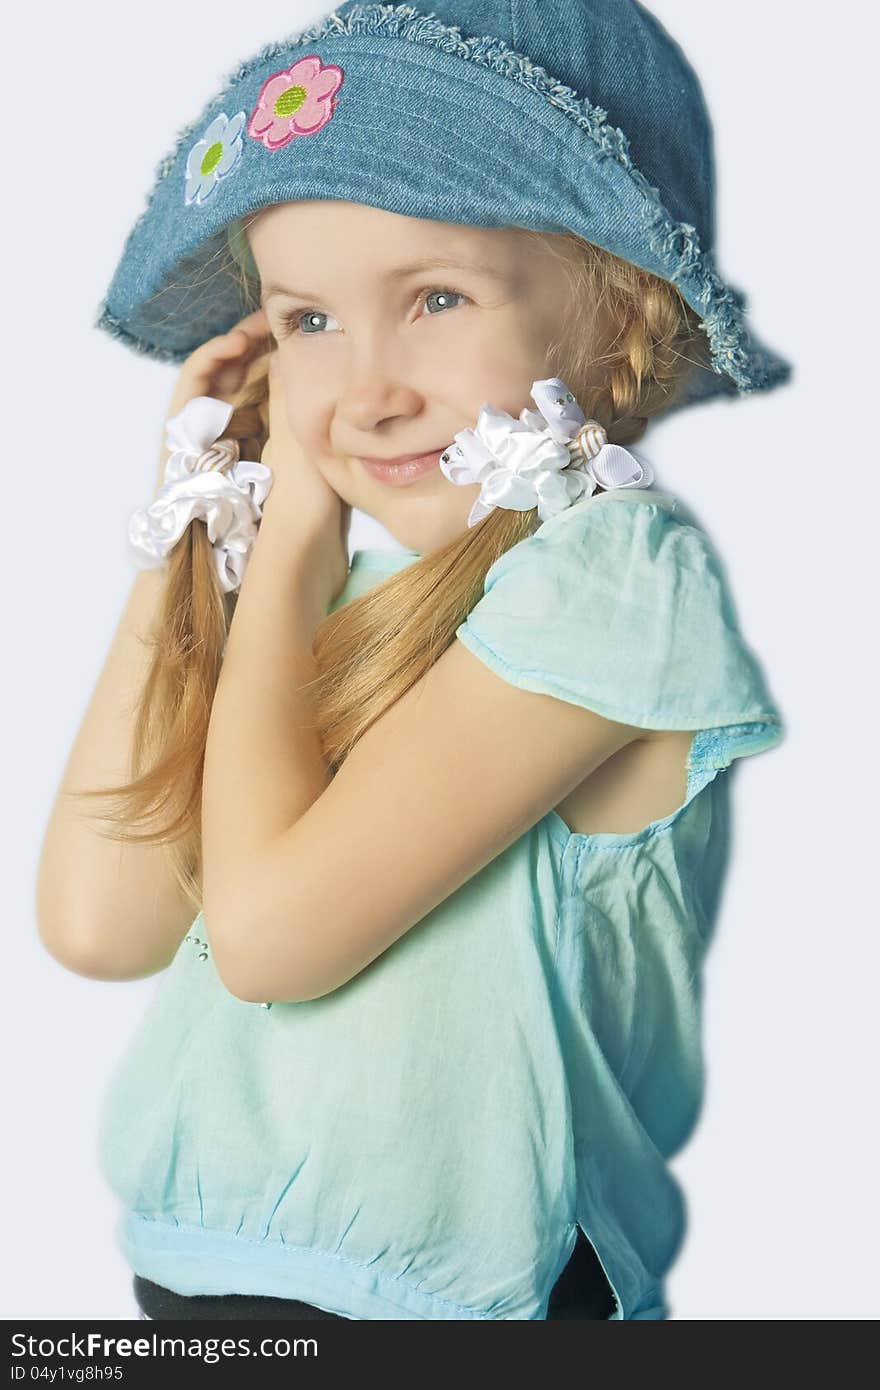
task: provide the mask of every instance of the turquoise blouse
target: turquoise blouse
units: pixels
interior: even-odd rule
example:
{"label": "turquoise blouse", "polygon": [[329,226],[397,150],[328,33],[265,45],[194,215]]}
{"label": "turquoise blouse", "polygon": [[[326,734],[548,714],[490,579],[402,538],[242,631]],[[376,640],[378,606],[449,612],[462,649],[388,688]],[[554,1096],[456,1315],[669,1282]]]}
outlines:
{"label": "turquoise blouse", "polygon": [[[216,974],[208,924],[200,913],[167,970],[111,1081],[99,1121],[101,1170],[120,1202],[119,1244],[135,1273],[184,1294],[250,1293],[299,1299],[352,1319],[545,1319],[550,1292],[573,1251],[578,1224],[595,1247],[616,1299],[615,1319],[666,1319],[664,1279],[686,1228],[684,1196],[667,1163],[692,1134],[702,1099],[701,973],[727,858],[727,771],[735,759],[769,749],[784,737],[781,719],[739,629],[718,558],[705,532],[678,516],[674,498],[650,489],[630,489],[589,497],[549,520],[497,560],[457,638],[504,680],[648,729],[692,730],[684,804],[636,833],[573,834],[552,810],[353,979],[322,998],[263,1007],[231,996]],[[419,558],[416,554],[361,550],[335,608]]]}

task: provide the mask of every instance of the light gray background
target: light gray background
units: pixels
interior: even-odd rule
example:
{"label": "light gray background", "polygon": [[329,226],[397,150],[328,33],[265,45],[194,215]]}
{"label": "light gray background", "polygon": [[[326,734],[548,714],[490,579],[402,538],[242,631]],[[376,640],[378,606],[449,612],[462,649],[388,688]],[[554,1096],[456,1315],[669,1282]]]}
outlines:
{"label": "light gray background", "polygon": [[[869,668],[877,560],[875,219],[866,202],[876,165],[865,141],[876,85],[867,8],[760,0],[654,0],[653,10],[681,43],[700,73],[716,129],[721,271],[746,291],[756,330],[796,362],[796,382],[767,396],[701,407],[651,429],[641,446],[663,486],[681,495],[713,536],[728,569],[744,632],[761,658],[789,726],[786,744],[742,764],[736,776],[736,840],[721,917],[707,963],[705,1001],[706,1099],[697,1133],[673,1165],[688,1197],[689,1232],[666,1285],[674,1319],[847,1319],[876,1317],[876,1145],[875,672]],[[52,798],[134,575],[124,544],[129,513],[152,497],[161,429],[176,369],[139,359],[90,325],[159,160],[237,62],[326,12],[325,4],[266,0],[258,7],[151,1],[147,14],[96,1],[16,8],[7,43],[5,325],[6,400],[4,761],[6,1117],[2,1164],[5,1319],[134,1317],[131,1274],[114,1242],[117,1205],[96,1168],[96,1116],[110,1074],[158,982],[107,985],[66,973],[39,945],[33,907],[36,862]]]}

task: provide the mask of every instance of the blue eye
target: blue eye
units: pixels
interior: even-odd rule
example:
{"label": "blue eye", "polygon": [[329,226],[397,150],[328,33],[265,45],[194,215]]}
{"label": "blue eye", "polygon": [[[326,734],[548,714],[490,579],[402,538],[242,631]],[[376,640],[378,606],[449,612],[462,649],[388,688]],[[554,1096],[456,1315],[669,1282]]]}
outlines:
{"label": "blue eye", "polygon": [[422,296],[422,302],[426,303],[429,299],[437,297],[448,300],[453,299],[463,300],[467,297],[450,290],[432,290]]}
{"label": "blue eye", "polygon": [[[322,336],[320,324],[315,322],[324,319],[337,322],[332,316],[313,309],[296,310],[282,317],[279,337],[296,336]],[[443,300],[466,300],[466,296],[457,292],[445,289],[425,290],[419,297],[420,304],[427,304],[428,300],[436,298]],[[447,303],[443,308],[449,307]]]}
{"label": "blue eye", "polygon": [[303,336],[313,336],[318,334],[320,330],[315,328],[314,320],[328,319],[333,317],[313,309],[304,311],[298,311],[285,320],[285,332],[302,330]]}

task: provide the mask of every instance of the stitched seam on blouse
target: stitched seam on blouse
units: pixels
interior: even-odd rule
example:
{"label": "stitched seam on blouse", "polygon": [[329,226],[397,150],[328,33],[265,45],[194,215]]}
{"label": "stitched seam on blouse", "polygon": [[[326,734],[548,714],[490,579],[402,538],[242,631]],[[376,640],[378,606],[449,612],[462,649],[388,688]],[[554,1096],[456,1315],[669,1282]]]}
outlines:
{"label": "stitched seam on blouse", "polygon": [[[559,1019],[562,1006],[558,959],[562,928],[562,911],[568,900],[565,890],[567,875],[565,871],[566,847],[563,851],[562,872],[563,886],[558,894],[554,919],[555,936],[552,969],[551,989],[556,1018]],[[565,1081],[572,1127],[573,1160],[575,1173],[574,1190],[574,1209],[569,1218],[571,1224],[577,1227],[577,1145],[574,1139],[573,1120],[573,1103],[567,1067],[564,1067]],[[575,863],[573,873],[576,880],[581,850],[575,845]],[[551,1293],[556,1281],[555,1279],[547,1294]],[[559,1044],[564,1050],[562,1037]]]}
{"label": "stitched seam on blouse", "polygon": [[[423,1292],[402,1277],[375,1270],[372,1265],[364,1265],[347,1257],[312,1246],[296,1245],[290,1242],[266,1238],[259,1240],[244,1236],[236,1236],[236,1242],[258,1247],[268,1245],[283,1250],[300,1251],[308,1255],[317,1255],[331,1259],[359,1270],[370,1271],[371,1277],[392,1285],[397,1284],[415,1294],[418,1298],[439,1303],[466,1313],[472,1318],[487,1320],[485,1315],[470,1307],[445,1298],[439,1294]],[[196,1234],[207,1232],[232,1239],[228,1232],[215,1228],[178,1222],[175,1230]],[[160,1226],[167,1226],[167,1222],[137,1213],[133,1213],[137,1220]]]}
{"label": "stitched seam on blouse", "polygon": [[565,887],[567,876],[565,866],[567,845],[562,847],[562,885],[557,895],[556,909],[554,915],[554,930],[555,934],[552,967],[554,978],[554,988],[557,988],[557,964],[559,951],[561,928],[561,918],[563,906],[566,900]]}

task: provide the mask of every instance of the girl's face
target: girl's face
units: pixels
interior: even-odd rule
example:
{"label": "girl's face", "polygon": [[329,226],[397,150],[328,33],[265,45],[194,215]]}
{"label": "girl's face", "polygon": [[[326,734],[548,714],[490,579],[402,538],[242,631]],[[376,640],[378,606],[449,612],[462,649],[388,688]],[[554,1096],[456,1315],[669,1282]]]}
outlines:
{"label": "girl's face", "polygon": [[[516,418],[524,407],[535,408],[530,393],[533,381],[547,376],[547,350],[566,325],[569,286],[563,262],[531,241],[526,248],[517,229],[472,227],[411,218],[349,201],[323,200],[278,204],[263,211],[248,235],[261,280],[263,305],[278,346],[278,360],[290,427],[309,458],[343,501],[375,517],[407,548],[425,555],[463,532],[480,484],[454,485],[441,473],[438,460],[458,431],[474,427],[484,401]],[[364,462],[435,454],[429,470],[394,484],[370,472]]]}

